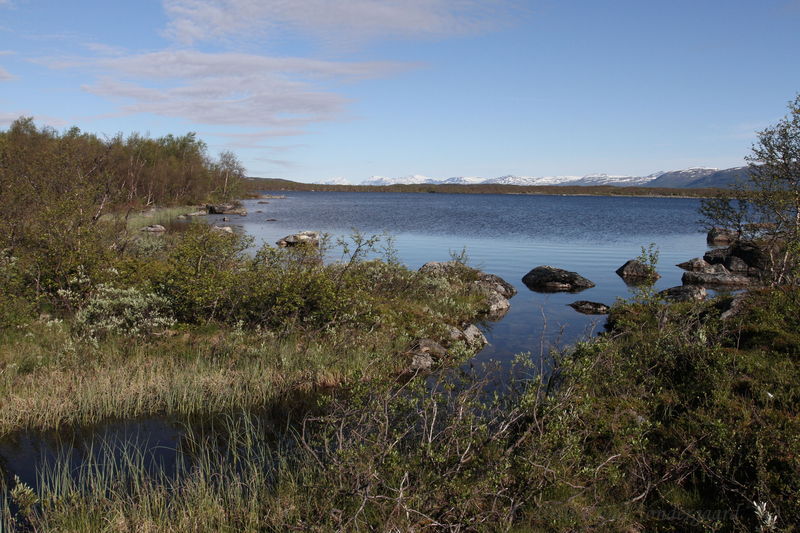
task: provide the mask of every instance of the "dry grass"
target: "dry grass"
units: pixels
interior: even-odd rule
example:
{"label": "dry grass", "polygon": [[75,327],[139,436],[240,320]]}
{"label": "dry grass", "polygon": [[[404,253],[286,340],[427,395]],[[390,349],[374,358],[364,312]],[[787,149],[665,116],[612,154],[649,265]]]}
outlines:
{"label": "dry grass", "polygon": [[[109,418],[126,418],[163,413],[187,415],[218,412],[267,404],[284,394],[336,386],[357,380],[368,380],[400,369],[406,361],[396,356],[406,338],[387,343],[373,336],[353,334],[312,338],[288,338],[277,340],[269,334],[237,331],[181,334],[155,342],[133,344],[123,339],[113,339],[97,345],[74,340],[63,325],[40,325],[36,334],[15,339],[0,346],[0,436],[24,428],[57,428],[62,425],[91,424]],[[341,341],[348,338],[350,348],[345,348]]]}

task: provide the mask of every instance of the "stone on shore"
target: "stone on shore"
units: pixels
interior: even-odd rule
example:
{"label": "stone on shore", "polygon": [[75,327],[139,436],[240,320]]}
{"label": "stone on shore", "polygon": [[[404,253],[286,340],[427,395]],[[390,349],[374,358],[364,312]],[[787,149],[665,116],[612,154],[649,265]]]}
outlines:
{"label": "stone on shore", "polygon": [[751,279],[745,276],[731,273],[726,270],[725,272],[685,272],[682,277],[682,283],[685,285],[695,285],[715,287],[744,287],[751,284]]}
{"label": "stone on shore", "polygon": [[706,271],[712,266],[704,258],[696,257],[684,262],[675,265],[687,271],[702,272]]}
{"label": "stone on shore", "polygon": [[234,215],[247,216],[247,210],[243,207],[234,204],[228,203],[226,204],[207,204],[206,207],[207,213],[213,215]]}

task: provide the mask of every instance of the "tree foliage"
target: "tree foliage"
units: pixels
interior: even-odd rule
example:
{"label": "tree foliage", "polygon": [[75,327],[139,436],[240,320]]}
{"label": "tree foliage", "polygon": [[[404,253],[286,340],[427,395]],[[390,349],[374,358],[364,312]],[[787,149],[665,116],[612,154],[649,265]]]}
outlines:
{"label": "tree foliage", "polygon": [[788,106],[789,113],[774,125],[758,132],[758,141],[753,145],[751,154],[746,159],[749,164],[749,176],[748,181],[715,198],[702,201],[701,212],[708,226],[719,226],[735,230],[741,240],[757,241],[769,254],[771,281],[777,284],[796,282],[800,262],[800,93]]}
{"label": "tree foliage", "polygon": [[[154,139],[135,134],[104,139],[74,127],[62,132],[46,127],[37,127],[31,118],[24,117],[13,122],[7,130],[0,132],[0,236],[0,258],[8,262],[14,259],[16,278],[24,277],[22,285],[38,295],[55,295],[70,288],[70,281],[79,273],[98,279],[98,273],[107,267],[109,255],[121,251],[120,237],[124,237],[124,223],[106,220],[103,215],[114,212],[119,213],[147,206],[184,204],[233,197],[241,193],[245,170],[232,153],[223,153],[217,161],[208,155],[206,146],[193,132],[180,136],[168,135]],[[0,286],[0,292],[5,292],[8,287]]]}

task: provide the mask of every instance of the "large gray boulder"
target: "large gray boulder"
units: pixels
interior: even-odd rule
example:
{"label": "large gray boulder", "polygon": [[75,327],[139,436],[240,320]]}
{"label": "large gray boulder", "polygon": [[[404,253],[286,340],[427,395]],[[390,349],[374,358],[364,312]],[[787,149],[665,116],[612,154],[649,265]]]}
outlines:
{"label": "large gray boulder", "polygon": [[627,281],[637,281],[656,280],[661,276],[647,265],[636,259],[633,259],[628,261],[616,270],[616,274]]}
{"label": "large gray boulder", "polygon": [[304,231],[294,234],[288,235],[277,241],[276,244],[281,247],[292,247],[300,245],[318,246],[320,241],[320,236],[319,232],[313,231]]}
{"label": "large gray boulder", "polygon": [[532,290],[547,292],[567,291],[571,292],[575,292],[594,287],[594,283],[574,272],[543,265],[533,269],[522,278],[523,283]]}

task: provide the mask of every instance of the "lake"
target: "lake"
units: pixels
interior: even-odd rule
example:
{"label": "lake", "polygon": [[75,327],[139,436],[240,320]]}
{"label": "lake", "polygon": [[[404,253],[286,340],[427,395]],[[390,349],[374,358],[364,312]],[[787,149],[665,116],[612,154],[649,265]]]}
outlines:
{"label": "lake", "polygon": [[[308,229],[330,233],[334,240],[357,231],[367,235],[386,233],[392,236],[399,259],[410,268],[418,268],[427,261],[449,261],[451,254],[466,250],[470,265],[501,276],[517,288],[510,312],[500,321],[481,325],[490,343],[477,357],[475,362],[494,360],[507,361],[520,352],[539,353],[544,339],[545,345],[572,343],[599,330],[606,318],[579,314],[567,305],[579,299],[611,304],[618,298],[631,297],[631,290],[614,271],[626,261],[639,256],[642,247],[654,242],[660,253],[658,270],[662,277],[655,286],[658,290],[681,284],[682,271],[675,264],[703,254],[708,248],[698,218],[699,199],[529,195],[492,195],[409,193],[372,193],[263,191],[267,194],[285,195],[286,199],[244,200],[249,216],[230,219],[258,241],[272,244],[285,235]],[[593,281],[597,287],[578,293],[537,293],[526,288],[520,280],[528,271],[542,264],[575,271]],[[222,224],[220,216],[211,216],[208,221]]]}

